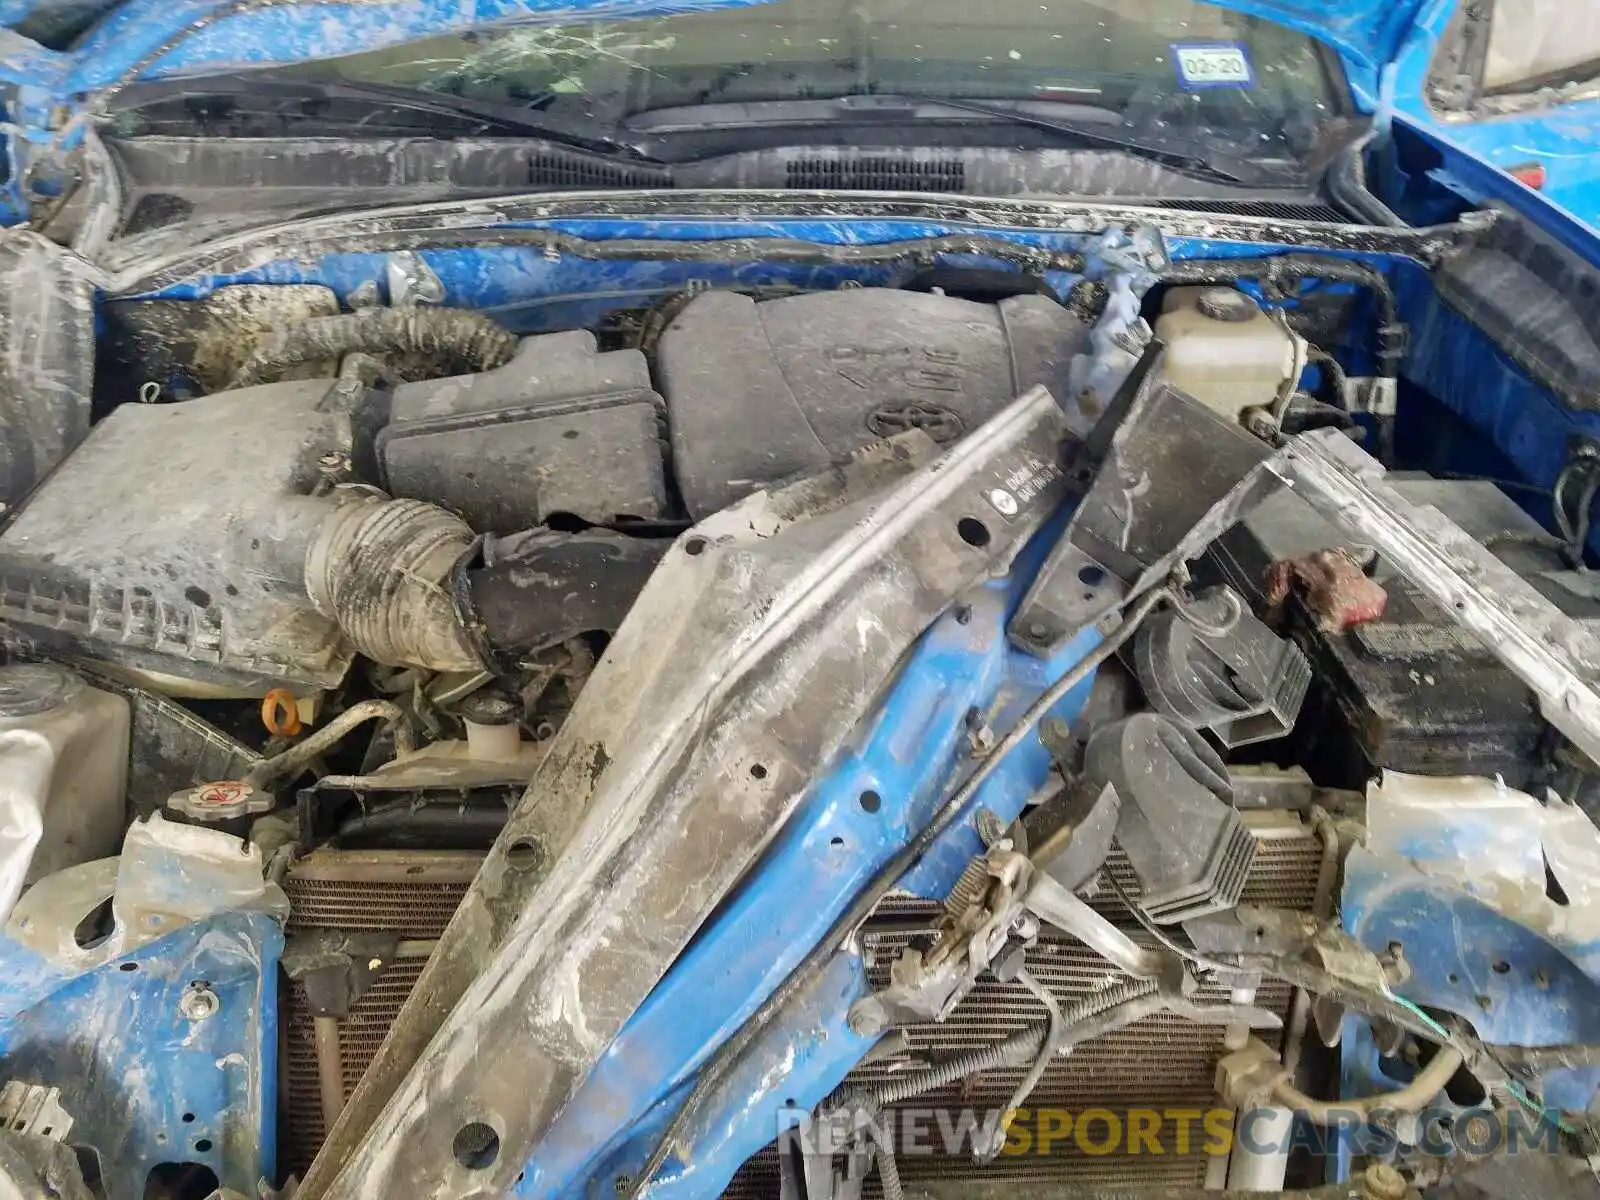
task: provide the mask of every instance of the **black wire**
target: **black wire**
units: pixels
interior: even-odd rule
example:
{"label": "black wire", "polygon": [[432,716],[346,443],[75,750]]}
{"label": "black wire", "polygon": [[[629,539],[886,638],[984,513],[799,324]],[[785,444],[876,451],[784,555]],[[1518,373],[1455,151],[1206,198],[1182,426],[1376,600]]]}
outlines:
{"label": "black wire", "polygon": [[1348,414],[1349,405],[1348,386],[1348,377],[1341,363],[1332,355],[1324,351],[1314,350],[1308,356],[1308,361],[1318,366],[1326,377],[1326,381],[1331,388],[1334,396],[1333,405]]}
{"label": "black wire", "polygon": [[1228,965],[1208,958],[1191,949],[1184,947],[1168,935],[1149,918],[1109,871],[1103,871],[1102,876],[1140,926],[1169,951],[1206,970],[1214,972],[1237,972],[1242,969],[1237,965]]}
{"label": "black wire", "polygon": [[[1600,462],[1591,458],[1569,459],[1558,475],[1551,493],[1553,521],[1566,544],[1566,556],[1570,564],[1580,570],[1584,568],[1584,560],[1592,518],[1592,508],[1596,495],[1600,490]],[[1567,495],[1574,481],[1581,481],[1576,506],[1569,510],[1567,503]]]}

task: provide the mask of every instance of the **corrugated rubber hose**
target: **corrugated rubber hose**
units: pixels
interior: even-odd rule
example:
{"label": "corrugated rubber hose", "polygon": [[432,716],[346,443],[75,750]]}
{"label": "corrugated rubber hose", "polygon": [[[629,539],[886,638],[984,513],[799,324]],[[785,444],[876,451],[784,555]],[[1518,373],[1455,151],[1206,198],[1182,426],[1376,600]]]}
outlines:
{"label": "corrugated rubber hose", "polygon": [[493,370],[512,360],[519,338],[486,316],[471,310],[443,308],[372,308],[353,313],[307,319],[265,334],[237,371],[228,387],[236,389],[278,381],[293,369],[309,364],[332,363],[357,351],[382,359],[422,360],[438,378]]}

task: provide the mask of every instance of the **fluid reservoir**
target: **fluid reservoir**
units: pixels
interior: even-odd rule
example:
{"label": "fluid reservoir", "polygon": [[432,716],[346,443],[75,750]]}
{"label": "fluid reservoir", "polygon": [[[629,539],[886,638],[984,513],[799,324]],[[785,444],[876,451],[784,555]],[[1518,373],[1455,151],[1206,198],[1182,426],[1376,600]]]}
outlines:
{"label": "fluid reservoir", "polygon": [[1304,340],[1271,318],[1252,297],[1233,287],[1175,287],[1167,293],[1153,332],[1166,346],[1163,374],[1173,386],[1189,394],[1230,420],[1238,420],[1244,409],[1272,407],[1285,381],[1296,376],[1305,362]]}
{"label": "fluid reservoir", "polygon": [[125,803],[131,715],[125,698],[90,687],[79,675],[60,665],[40,663],[0,666],[0,918],[9,913],[25,885],[68,866],[116,855],[126,826]]}

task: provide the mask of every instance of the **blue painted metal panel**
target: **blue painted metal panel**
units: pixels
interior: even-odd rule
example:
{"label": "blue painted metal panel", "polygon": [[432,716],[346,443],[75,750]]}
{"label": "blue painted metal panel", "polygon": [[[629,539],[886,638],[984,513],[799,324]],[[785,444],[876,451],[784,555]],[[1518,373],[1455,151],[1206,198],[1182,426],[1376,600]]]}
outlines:
{"label": "blue painted metal panel", "polygon": [[[1527,1047],[1600,1042],[1600,945],[1560,942],[1499,912],[1486,902],[1446,879],[1423,873],[1426,863],[1452,861],[1458,850],[1484,832],[1466,818],[1455,823],[1442,819],[1433,833],[1403,848],[1408,858],[1353,851],[1346,863],[1341,915],[1345,928],[1375,952],[1400,943],[1412,976],[1395,991],[1413,1003],[1459,1016],[1488,1044]],[[1584,1112],[1600,1092],[1600,1069],[1560,1070],[1526,1082],[1549,1109]],[[1399,1083],[1381,1068],[1369,1035],[1363,1032],[1345,1048],[1342,1078],[1346,1096],[1371,1095]]]}
{"label": "blue painted metal panel", "polygon": [[[1373,106],[1392,112],[1410,128],[1442,151],[1450,178],[1474,203],[1494,199],[1512,205],[1591,260],[1600,259],[1600,241],[1594,232],[1600,221],[1600,156],[1594,152],[1600,141],[1600,101],[1583,101],[1553,106],[1520,115],[1465,122],[1442,122],[1428,102],[1427,78],[1437,45],[1457,5],[1457,0],[1433,0],[1416,15],[1412,36],[1396,47],[1394,59],[1385,72],[1384,97],[1368,97]],[[1546,187],[1537,193],[1504,173],[1504,169],[1538,160],[1550,174]]]}
{"label": "blue painted metal panel", "polygon": [[[608,1194],[617,1175],[636,1169],[649,1150],[650,1133],[667,1119],[694,1073],[799,964],[866,883],[927,823],[972,762],[968,714],[976,711],[1000,731],[1099,641],[1088,629],[1048,662],[1017,652],[1005,641],[1004,626],[1054,536],[1046,532],[1007,576],[978,590],[927,630],[851,750],[823,776],[763,860],[758,875],[716,915],[628,1023],[544,1140],[515,1191],[519,1197]],[[772,1139],[788,1100],[806,1112],[842,1078],[871,1044],[844,1028],[845,1011],[865,984],[854,952],[843,954],[805,1000],[767,1031],[749,1064],[725,1088],[728,1103],[708,1105],[687,1138],[693,1152],[665,1172],[657,1190],[683,1197],[713,1196],[746,1158]],[[1050,757],[1036,738],[1028,740],[985,782],[963,816],[901,880],[901,888],[929,898],[944,896],[981,845],[970,822],[980,806],[1010,820],[1047,780]],[[1085,682],[1052,711],[1067,718],[1080,708],[1090,685]],[[878,799],[870,812],[859,800],[868,791]]]}
{"label": "blue painted metal panel", "polygon": [[[225,1187],[254,1196],[258,1179],[274,1177],[277,1096],[278,966],[284,939],[277,921],[265,914],[240,911],[221,914],[182,928],[123,957],[85,971],[63,970],[7,938],[0,938],[0,1073],[6,1079],[60,1087],[62,1105],[75,1119],[71,1140],[96,1147],[102,1156],[108,1200],[143,1200],[148,1172],[160,1162],[190,1162],[210,1166]],[[179,996],[196,981],[204,981],[220,1002],[212,1016],[192,1022],[179,1011]]]}
{"label": "blue painted metal panel", "polygon": [[1528,204],[1551,203],[1591,228],[1600,223],[1600,140],[1600,100],[1581,100],[1550,106],[1511,116],[1492,117],[1438,128],[1439,134],[1470,155],[1502,171],[1535,163],[1543,167],[1548,178],[1537,192],[1511,179],[1513,187],[1526,193],[1522,200]]}

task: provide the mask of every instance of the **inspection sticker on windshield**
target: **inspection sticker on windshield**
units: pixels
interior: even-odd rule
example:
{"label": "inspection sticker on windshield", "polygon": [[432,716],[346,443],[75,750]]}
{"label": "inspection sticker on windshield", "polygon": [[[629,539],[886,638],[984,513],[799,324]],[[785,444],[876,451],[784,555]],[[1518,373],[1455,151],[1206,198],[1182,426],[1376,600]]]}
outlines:
{"label": "inspection sticker on windshield", "polygon": [[1205,44],[1174,44],[1172,48],[1179,84],[1187,89],[1224,87],[1249,88],[1255,85],[1254,73],[1245,46],[1237,43],[1209,43]]}

